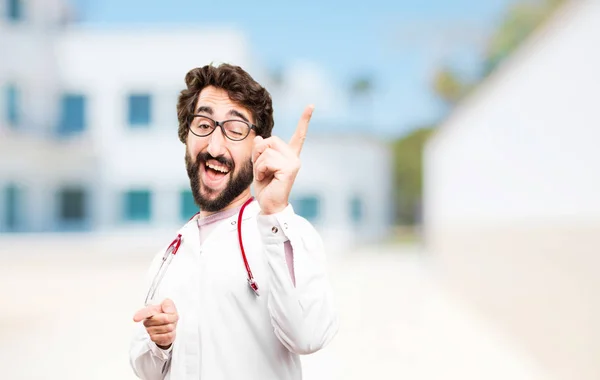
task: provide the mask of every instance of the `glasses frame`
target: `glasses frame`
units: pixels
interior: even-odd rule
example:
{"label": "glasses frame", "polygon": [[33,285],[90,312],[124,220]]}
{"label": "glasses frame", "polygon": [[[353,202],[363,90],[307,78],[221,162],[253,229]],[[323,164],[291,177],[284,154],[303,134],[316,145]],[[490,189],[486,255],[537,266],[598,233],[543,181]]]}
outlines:
{"label": "glasses frame", "polygon": [[[190,120],[188,124],[188,130],[193,134],[198,137],[206,137],[210,135],[219,127],[223,135],[227,138],[232,141],[242,141],[247,138],[252,130],[257,131],[257,126],[251,123],[238,119],[230,119],[222,121],[218,121],[211,118],[205,115],[197,114],[190,114]],[[229,122],[234,122],[232,121],[244,123],[248,126],[248,133],[243,137],[239,139],[235,139],[229,136],[226,132],[223,124]],[[194,132],[191,125],[195,117],[201,117],[209,120],[213,122],[215,126],[209,133],[202,135]]]}

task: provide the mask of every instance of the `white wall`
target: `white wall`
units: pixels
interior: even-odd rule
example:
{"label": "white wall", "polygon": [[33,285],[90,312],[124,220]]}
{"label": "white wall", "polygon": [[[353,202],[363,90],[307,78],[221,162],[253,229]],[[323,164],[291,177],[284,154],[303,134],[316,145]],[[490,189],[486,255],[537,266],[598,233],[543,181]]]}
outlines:
{"label": "white wall", "polygon": [[[56,127],[57,111],[56,103],[59,80],[54,54],[55,40],[62,30],[61,20],[67,11],[63,1],[59,0],[29,0],[23,2],[23,20],[16,22],[8,22],[3,13],[0,19],[0,47],[2,54],[0,61],[0,100],[4,100],[4,89],[7,84],[14,84],[17,88],[22,101],[21,110],[22,130],[29,134],[44,135],[50,133],[52,129]],[[0,111],[0,130],[5,122],[4,107]],[[2,1],[1,6],[6,7],[6,2]]]}
{"label": "white wall", "polygon": [[597,85],[600,81],[600,1],[573,1],[490,78],[444,123],[428,145],[425,154],[425,221],[426,243],[448,288],[460,295],[519,345],[518,349],[527,352],[555,379],[600,379],[600,329],[597,322],[600,317],[600,304],[597,296],[600,286],[598,248],[600,244],[600,152],[600,114]]}
{"label": "white wall", "polygon": [[[301,155],[302,165],[293,190],[293,195],[318,193],[321,197],[322,219],[314,222],[332,242],[337,241],[340,247],[358,242],[375,241],[387,235],[391,219],[392,200],[391,195],[391,163],[389,150],[384,144],[361,136],[318,135],[318,133],[308,136]],[[351,218],[350,200],[357,195],[363,202],[363,217],[359,224],[354,224]]]}
{"label": "white wall", "polygon": [[[242,66],[271,92],[277,105],[275,134],[287,139],[298,118],[291,114],[309,102],[316,103],[318,110],[303,155],[304,165],[294,190],[296,196],[318,193],[323,208],[317,221],[332,239],[350,244],[356,241],[373,240],[385,236],[390,220],[391,188],[389,155],[385,145],[361,137],[325,135],[314,126],[343,107],[343,99],[315,65],[301,64],[286,70],[285,87],[276,87],[265,68],[253,55],[249,44],[242,32],[229,28],[205,29],[144,27],[109,29],[70,25],[60,29],[11,26],[10,36],[5,38],[14,57],[0,65],[0,83],[18,79],[23,85],[29,103],[38,97],[43,102],[31,116],[40,120],[27,120],[27,127],[35,131],[48,152],[61,150],[60,169],[56,159],[45,158],[41,163],[26,147],[22,158],[31,168],[21,173],[28,178],[36,178],[34,187],[54,192],[62,184],[69,184],[78,178],[90,192],[92,229],[103,230],[121,228],[128,224],[132,228],[176,228],[180,223],[180,191],[190,188],[184,165],[184,146],[177,139],[176,101],[180,91],[185,88],[184,77],[190,69],[210,63],[227,62]],[[54,136],[59,116],[59,100],[62,93],[80,93],[86,97],[86,130],[82,133],[57,140]],[[134,189],[146,189],[152,192],[152,217],[150,224],[123,223],[123,192]],[[146,93],[152,96],[151,126],[131,129],[127,119],[129,93]],[[355,195],[363,200],[363,222],[356,224],[351,222],[350,201]],[[34,203],[45,204],[44,219],[51,220],[56,211],[52,193]],[[34,139],[30,133],[22,145]],[[0,174],[6,179],[8,170]],[[9,157],[16,157],[14,149]]]}
{"label": "white wall", "polygon": [[59,27],[69,20],[73,14],[68,0],[20,0],[21,6],[21,11],[23,20],[16,23],[6,21],[8,12],[8,1],[4,1],[0,2],[0,27],[4,27],[12,29],[18,29],[32,31],[32,29],[40,29],[51,30]]}
{"label": "white wall", "polygon": [[4,228],[4,190],[6,185],[16,185],[22,191],[18,212],[21,230],[46,231],[56,228],[57,203],[56,192],[63,184],[80,184],[87,186],[90,171],[88,165],[93,165],[93,159],[75,145],[53,141],[49,138],[58,125],[58,95],[60,91],[60,80],[55,58],[55,43],[62,30],[63,23],[68,14],[68,9],[62,0],[28,0],[22,2],[22,20],[9,22],[6,16],[6,1],[0,2],[0,48],[2,52],[0,62],[0,103],[6,105],[6,89],[8,85],[16,86],[18,97],[19,125],[8,126],[5,106],[0,107],[0,216],[0,229]]}
{"label": "white wall", "polygon": [[[165,227],[179,223],[179,191],[190,186],[183,166],[184,148],[177,138],[176,100],[180,90],[184,88],[184,75],[189,69],[213,62],[228,62],[240,65],[268,88],[269,79],[262,68],[255,63],[244,36],[234,30],[122,30],[110,31],[73,28],[59,41],[57,54],[64,88],[89,94],[90,118],[90,132],[93,136],[94,148],[101,160],[99,176],[102,180],[101,202],[97,209],[99,226],[110,226],[119,221],[121,192],[135,187],[148,188],[154,193],[153,209],[155,213],[151,225],[158,227]],[[374,143],[361,143],[359,139],[322,139],[312,134],[303,152],[304,166],[295,189],[296,194],[318,191],[323,194],[322,224],[336,231],[342,230],[349,236],[355,227],[349,223],[349,200],[355,193],[364,199],[366,222],[360,228],[361,234],[372,239],[383,235],[389,218],[385,215],[389,199],[389,163],[386,150]],[[147,92],[153,96],[152,125],[148,128],[130,129],[127,124],[127,95],[132,91]],[[369,173],[370,181],[365,181],[365,173]],[[273,132],[279,135],[280,126]]]}
{"label": "white wall", "polygon": [[426,217],[429,223],[444,223],[457,221],[502,220],[534,220],[560,218],[598,221],[600,217],[600,151],[597,146],[600,139],[600,109],[598,105],[598,84],[600,80],[600,2],[589,1],[576,13],[577,22],[569,22],[568,16],[553,21],[549,39],[538,33],[536,41],[530,41],[498,74],[494,76],[444,124],[428,146],[425,158]]}
{"label": "white wall", "polygon": [[[74,27],[62,36],[57,46],[57,58],[64,90],[83,93],[88,97],[89,117],[88,133],[92,135],[94,148],[100,160],[98,202],[95,209],[96,223],[99,228],[117,227],[121,219],[122,192],[137,188],[150,189],[153,194],[153,216],[151,225],[158,227],[173,226],[179,222],[179,191],[189,186],[183,162],[184,148],[177,138],[178,124],[175,105],[180,91],[185,88],[184,76],[189,70],[213,62],[228,62],[242,66],[252,73],[253,66],[247,42],[241,33],[227,29],[218,30],[185,29],[181,30],[137,29],[98,30]],[[129,93],[149,93],[152,97],[151,126],[131,129],[127,120],[127,102]]]}

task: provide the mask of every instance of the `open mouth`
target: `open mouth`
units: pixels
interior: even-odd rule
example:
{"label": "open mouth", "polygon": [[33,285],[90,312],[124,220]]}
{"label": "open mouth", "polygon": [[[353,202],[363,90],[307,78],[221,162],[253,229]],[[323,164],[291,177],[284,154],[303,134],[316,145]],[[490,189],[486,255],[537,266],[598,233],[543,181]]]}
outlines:
{"label": "open mouth", "polygon": [[228,175],[230,171],[228,167],[214,160],[210,160],[204,163],[205,183],[208,187],[213,188],[221,187],[220,186],[224,180]]}

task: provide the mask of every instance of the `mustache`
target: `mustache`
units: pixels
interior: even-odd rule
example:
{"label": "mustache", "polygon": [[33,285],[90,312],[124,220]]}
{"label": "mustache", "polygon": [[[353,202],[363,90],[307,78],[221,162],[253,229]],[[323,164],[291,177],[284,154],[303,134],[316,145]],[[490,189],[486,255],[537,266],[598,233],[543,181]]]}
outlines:
{"label": "mustache", "polygon": [[218,162],[226,167],[230,170],[233,169],[234,165],[233,161],[229,159],[222,155],[215,157],[210,154],[207,152],[201,152],[197,155],[196,160],[196,165],[207,162],[209,160],[214,160]]}

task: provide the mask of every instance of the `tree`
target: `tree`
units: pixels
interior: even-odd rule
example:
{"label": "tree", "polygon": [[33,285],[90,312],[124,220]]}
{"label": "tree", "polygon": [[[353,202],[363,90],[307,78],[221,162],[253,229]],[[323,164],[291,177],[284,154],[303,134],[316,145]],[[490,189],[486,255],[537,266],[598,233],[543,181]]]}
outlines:
{"label": "tree", "polygon": [[[492,34],[488,42],[481,64],[480,75],[471,81],[467,81],[462,78],[460,71],[449,65],[441,66],[433,76],[431,85],[433,91],[450,109],[457,105],[463,98],[492,72],[518,48],[520,44],[556,10],[555,9],[567,0],[528,0],[510,6],[498,27]],[[435,127],[428,126],[414,130],[405,136],[395,141],[392,146],[394,163],[394,186],[396,205],[396,222],[403,224],[419,224],[422,190],[422,160],[423,148]],[[361,91],[355,91],[360,94],[365,88],[369,89],[368,84],[357,81],[355,87]]]}
{"label": "tree", "polygon": [[418,128],[413,130],[403,137],[395,141],[392,146],[393,156],[394,176],[393,180],[396,203],[396,221],[405,225],[419,224],[419,220],[422,192],[422,156],[424,147],[427,140],[434,128],[430,126]]}
{"label": "tree", "polygon": [[351,93],[356,96],[361,96],[369,94],[371,92],[373,84],[371,78],[366,76],[360,76],[353,81],[351,87]]}
{"label": "tree", "polygon": [[526,0],[511,5],[502,19],[498,27],[491,35],[487,43],[481,65],[480,75],[471,84],[462,80],[459,70],[448,65],[444,65],[437,70],[432,79],[432,89],[436,96],[451,108],[460,102],[466,95],[489,75],[520,46],[527,37],[550,17],[557,8],[567,0]]}
{"label": "tree", "polygon": [[511,55],[532,32],[546,21],[564,0],[539,0],[537,1],[526,1],[513,4],[508,10],[497,30],[492,34],[487,47],[483,65],[483,77],[488,75],[503,61]]}
{"label": "tree", "polygon": [[466,82],[461,79],[459,74],[455,70],[447,66],[435,72],[432,85],[434,91],[440,99],[441,98],[448,106],[454,106],[465,96],[468,91],[470,86]]}
{"label": "tree", "polygon": [[352,106],[352,108],[358,111],[362,114],[361,120],[355,120],[355,122],[362,123],[369,123],[372,121],[373,113],[373,98],[372,98],[374,87],[373,79],[368,75],[363,74],[353,79],[350,86],[350,91]]}

